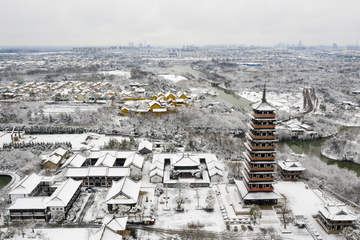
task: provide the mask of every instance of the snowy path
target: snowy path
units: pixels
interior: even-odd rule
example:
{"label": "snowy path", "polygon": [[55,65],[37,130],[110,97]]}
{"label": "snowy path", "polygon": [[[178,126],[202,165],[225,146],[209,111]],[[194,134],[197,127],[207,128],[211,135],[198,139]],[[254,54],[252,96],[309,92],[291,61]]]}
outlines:
{"label": "snowy path", "polygon": [[85,205],[78,219],[78,222],[83,222],[84,217],[87,212],[91,206],[94,202],[95,196],[95,192],[92,192],[91,196],[88,199],[88,200]]}

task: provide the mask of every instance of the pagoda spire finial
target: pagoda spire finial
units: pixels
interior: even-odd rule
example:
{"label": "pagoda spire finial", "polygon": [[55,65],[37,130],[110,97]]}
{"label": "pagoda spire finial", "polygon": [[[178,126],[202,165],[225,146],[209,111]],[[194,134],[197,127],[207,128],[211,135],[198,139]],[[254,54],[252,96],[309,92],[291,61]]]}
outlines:
{"label": "pagoda spire finial", "polygon": [[266,100],[266,84],[265,82],[264,87],[262,100],[264,103]]}

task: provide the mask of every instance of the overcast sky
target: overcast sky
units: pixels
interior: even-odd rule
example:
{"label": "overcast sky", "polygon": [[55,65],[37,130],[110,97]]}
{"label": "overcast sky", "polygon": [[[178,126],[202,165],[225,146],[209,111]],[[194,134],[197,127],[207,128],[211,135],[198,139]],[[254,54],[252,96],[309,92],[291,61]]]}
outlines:
{"label": "overcast sky", "polygon": [[291,44],[296,44],[300,41],[305,45],[331,45],[335,43],[342,46],[347,45],[355,45],[360,35],[360,0],[239,0],[103,0],[0,0],[0,46],[84,46],[127,45],[132,42],[137,45],[144,42],[151,45],[178,45],[237,44],[271,46],[276,45],[280,41]]}

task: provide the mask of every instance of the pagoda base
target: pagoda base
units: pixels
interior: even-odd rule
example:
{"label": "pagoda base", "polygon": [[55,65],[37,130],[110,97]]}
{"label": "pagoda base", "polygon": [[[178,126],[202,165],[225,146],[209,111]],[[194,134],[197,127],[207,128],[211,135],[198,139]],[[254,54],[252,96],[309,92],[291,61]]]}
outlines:
{"label": "pagoda base", "polygon": [[248,191],[246,187],[244,182],[240,180],[235,180],[235,182],[239,192],[241,203],[243,206],[254,205],[276,205],[278,202],[278,200],[283,198],[280,194],[273,191],[261,192],[252,192]]}

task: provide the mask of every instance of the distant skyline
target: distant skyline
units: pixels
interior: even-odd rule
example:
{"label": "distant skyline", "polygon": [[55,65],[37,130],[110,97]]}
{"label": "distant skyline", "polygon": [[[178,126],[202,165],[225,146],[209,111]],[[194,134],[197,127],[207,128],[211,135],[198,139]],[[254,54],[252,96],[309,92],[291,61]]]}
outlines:
{"label": "distant skyline", "polygon": [[319,0],[315,1],[305,0],[274,0],[270,1],[262,0],[248,1],[236,0],[181,0],[134,0],[130,1],[114,0],[108,0],[103,2],[91,0],[65,0],[59,1],[37,0],[0,0],[0,46],[126,46],[132,41],[136,47],[140,43],[145,43],[154,46],[166,45],[170,46],[226,44],[266,46],[273,46],[278,43],[297,44],[301,41],[304,46],[317,45],[331,45],[335,42],[338,46],[355,45],[360,35],[360,15],[358,11],[360,7],[360,1],[354,0],[337,1],[333,0]]}

